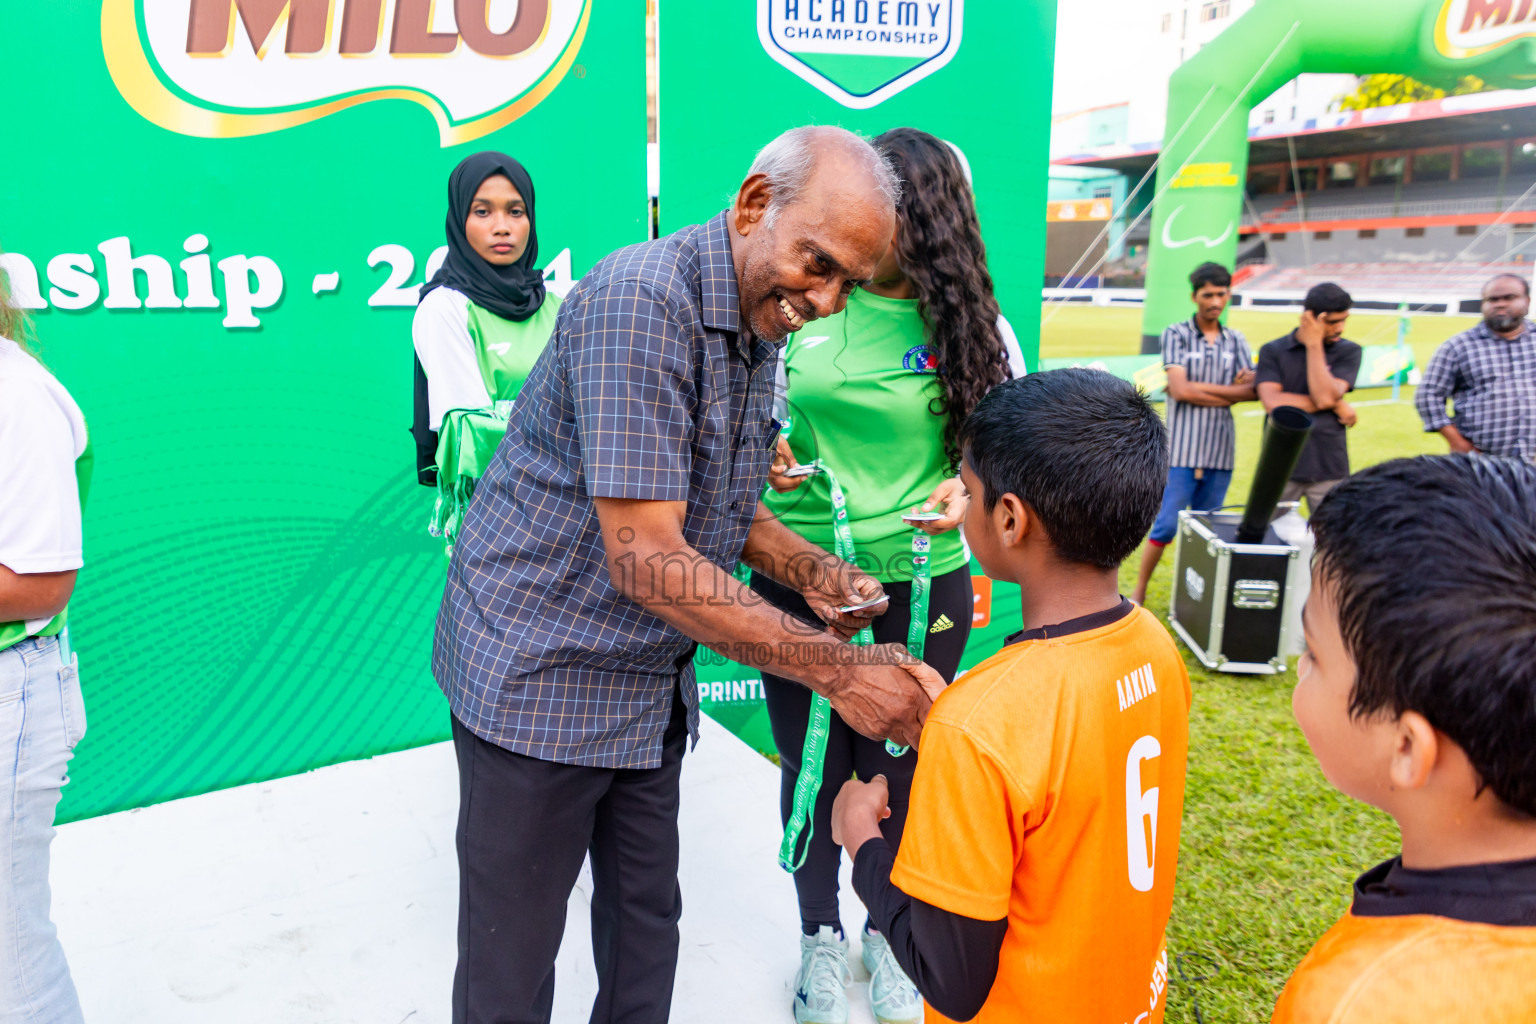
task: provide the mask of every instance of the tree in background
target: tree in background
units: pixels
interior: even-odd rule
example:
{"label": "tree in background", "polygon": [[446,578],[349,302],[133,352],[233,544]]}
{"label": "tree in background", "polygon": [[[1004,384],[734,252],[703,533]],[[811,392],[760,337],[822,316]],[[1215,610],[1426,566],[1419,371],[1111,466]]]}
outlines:
{"label": "tree in background", "polygon": [[1339,102],[1339,109],[1349,111],[1402,104],[1416,101],[1441,99],[1449,95],[1462,95],[1489,91],[1490,87],[1476,76],[1463,76],[1457,82],[1455,87],[1449,91],[1425,84],[1406,75],[1386,74],[1370,74],[1361,78],[1355,92],[1343,97]]}

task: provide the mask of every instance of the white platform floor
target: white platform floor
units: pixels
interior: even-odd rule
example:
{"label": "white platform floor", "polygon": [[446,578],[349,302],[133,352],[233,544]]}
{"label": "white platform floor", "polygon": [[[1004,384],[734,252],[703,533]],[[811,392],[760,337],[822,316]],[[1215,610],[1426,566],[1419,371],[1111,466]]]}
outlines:
{"label": "white platform floor", "polygon": [[[447,1024],[449,995],[455,956],[457,876],[453,839],[458,789],[451,747],[442,744],[62,826],[53,851],[54,914],[90,1024]],[[701,743],[684,761],[681,824],[682,944],[672,1021],[788,1024],[799,929],[791,879],[778,868],[777,770],[725,730],[706,718]],[[588,918],[589,878],[585,874],[572,895],[558,969],[554,1021],[586,1022],[595,987]],[[871,1023],[855,941],[851,961],[857,982],[849,994],[853,1021]],[[852,933],[865,917],[849,885],[845,861],[843,918]]]}

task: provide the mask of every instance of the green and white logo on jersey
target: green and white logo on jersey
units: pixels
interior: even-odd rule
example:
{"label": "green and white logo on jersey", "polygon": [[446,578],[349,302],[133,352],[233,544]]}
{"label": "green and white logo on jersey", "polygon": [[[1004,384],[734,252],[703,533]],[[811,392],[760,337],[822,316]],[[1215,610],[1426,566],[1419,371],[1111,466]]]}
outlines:
{"label": "green and white logo on jersey", "polygon": [[964,0],[758,0],[758,32],[763,47],[774,60],[840,104],[855,109],[869,109],[947,65],[960,47]]}

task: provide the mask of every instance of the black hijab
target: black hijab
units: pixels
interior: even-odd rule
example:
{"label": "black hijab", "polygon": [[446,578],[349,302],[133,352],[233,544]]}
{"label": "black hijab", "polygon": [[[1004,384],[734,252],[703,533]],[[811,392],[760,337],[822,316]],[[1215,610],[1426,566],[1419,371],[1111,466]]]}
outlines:
{"label": "black hijab", "polygon": [[[505,319],[520,322],[529,319],[541,306],[546,295],[542,272],[535,267],[537,252],[534,185],[521,163],[503,153],[488,151],[467,156],[451,173],[448,185],[449,208],[446,223],[448,254],[442,266],[420,292],[421,299],[439,286],[455,288],[479,306]],[[526,249],[515,263],[501,267],[490,263],[474,251],[466,237],[465,227],[475,193],[486,179],[499,173],[509,179],[524,199],[530,226]]]}

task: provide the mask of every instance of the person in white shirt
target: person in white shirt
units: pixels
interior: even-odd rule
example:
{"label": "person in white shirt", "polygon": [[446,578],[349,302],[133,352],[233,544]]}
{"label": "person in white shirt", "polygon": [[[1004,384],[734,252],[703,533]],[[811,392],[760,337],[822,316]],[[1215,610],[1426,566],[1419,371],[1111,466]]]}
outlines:
{"label": "person in white shirt", "polygon": [[0,777],[11,799],[0,804],[0,980],[0,1021],[30,1024],[78,1024],[83,1019],[67,963],[50,917],[49,856],[55,810],[74,748],[87,726],[76,661],[67,644],[66,610],[82,561],[81,506],[89,477],[90,459],[85,421],[71,395],[18,340],[27,337],[26,319],[8,303],[0,276],[0,752]]}

